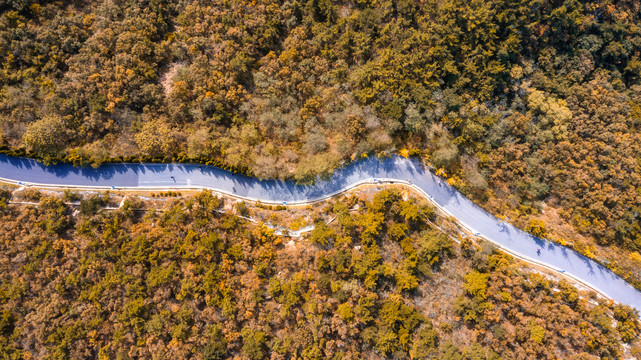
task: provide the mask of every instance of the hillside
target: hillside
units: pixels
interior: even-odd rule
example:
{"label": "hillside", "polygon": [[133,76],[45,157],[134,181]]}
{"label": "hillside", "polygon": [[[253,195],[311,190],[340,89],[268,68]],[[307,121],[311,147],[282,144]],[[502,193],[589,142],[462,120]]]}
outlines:
{"label": "hillside", "polygon": [[406,1],[213,1],[28,1],[5,1],[0,6],[0,145],[8,152],[27,153],[46,162],[65,159],[83,165],[123,159],[194,161],[227,165],[263,177],[291,177],[305,183],[360,155],[394,151],[419,154],[454,184],[491,211],[536,230],[547,223],[547,235],[607,264],[632,282],[641,283],[640,173],[639,127],[641,120],[639,76],[641,72],[639,6],[637,1],[572,0]]}
{"label": "hillside", "polygon": [[[0,204],[0,349],[4,359],[74,359],[87,358],[112,359],[156,358],[237,359],[360,359],[364,358],[433,359],[618,359],[640,356],[638,312],[578,289],[571,284],[500,254],[487,244],[477,244],[459,236],[456,225],[441,217],[428,205],[399,190],[357,193],[313,208],[271,209],[220,199],[206,192],[176,198],[174,193],[154,194],[153,198],[128,197],[117,210],[106,209],[118,201],[119,194],[42,193],[21,190],[3,191]],[[316,228],[303,238],[276,237],[265,225],[249,223],[238,215],[274,220],[291,227],[311,218]],[[6,205],[10,201],[31,200],[39,205]]]}

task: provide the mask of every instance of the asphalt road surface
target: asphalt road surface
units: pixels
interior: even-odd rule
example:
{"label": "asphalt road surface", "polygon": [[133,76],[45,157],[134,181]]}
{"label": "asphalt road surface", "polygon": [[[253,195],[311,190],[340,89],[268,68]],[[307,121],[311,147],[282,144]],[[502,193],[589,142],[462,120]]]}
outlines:
{"label": "asphalt road surface", "polygon": [[107,164],[97,168],[80,168],[65,164],[45,166],[33,160],[0,155],[0,178],[14,182],[50,186],[64,186],[106,188],[156,188],[160,189],[192,187],[210,189],[253,200],[289,204],[306,202],[326,198],[341,192],[361,182],[396,180],[408,182],[419,188],[443,209],[458,219],[460,223],[478,235],[482,236],[513,253],[528,260],[540,263],[583,282],[621,303],[629,305],[641,310],[641,293],[602,265],[566,247],[533,236],[496,218],[473,203],[455,189],[423,167],[418,161],[399,157],[382,160],[371,158],[356,162],[336,171],[330,179],[317,181],[314,185],[306,186],[296,185],[293,181],[263,180],[236,174],[211,166],[183,164]]}

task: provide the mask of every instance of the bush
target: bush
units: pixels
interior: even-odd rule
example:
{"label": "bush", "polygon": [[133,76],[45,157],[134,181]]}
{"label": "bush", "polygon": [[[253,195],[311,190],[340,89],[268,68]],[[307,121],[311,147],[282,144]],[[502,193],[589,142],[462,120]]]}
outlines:
{"label": "bush", "polygon": [[95,215],[100,208],[105,205],[103,198],[100,194],[92,194],[87,198],[80,201],[79,210],[80,214],[84,216]]}
{"label": "bush", "polygon": [[236,213],[241,216],[245,217],[249,217],[250,213],[246,203],[243,201],[241,202],[237,202],[235,206],[236,208]]}
{"label": "bush", "polygon": [[74,192],[68,189],[65,189],[63,195],[63,201],[68,202],[76,202],[81,200],[82,198],[82,196],[76,192]]}
{"label": "bush", "polygon": [[41,200],[42,195],[38,190],[31,188],[27,188],[22,191],[21,196],[25,199],[29,201],[33,201],[36,202]]}

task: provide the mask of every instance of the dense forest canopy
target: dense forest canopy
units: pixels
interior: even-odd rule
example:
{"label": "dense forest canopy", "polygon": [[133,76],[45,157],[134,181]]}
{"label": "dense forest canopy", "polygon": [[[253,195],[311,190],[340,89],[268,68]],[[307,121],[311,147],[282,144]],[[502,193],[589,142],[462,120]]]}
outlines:
{"label": "dense forest canopy", "polygon": [[205,161],[215,159],[264,177],[292,177],[305,183],[358,156],[402,149],[421,150],[426,160],[462,190],[500,214],[515,209],[522,214],[538,213],[541,200],[562,210],[562,219],[601,244],[615,244],[629,250],[641,250],[640,203],[641,48],[640,5],[639,1],[511,0],[251,1],[1,1],[0,5],[0,140],[10,149],[24,149],[46,161],[64,158],[78,164],[98,163],[116,156]]}
{"label": "dense forest canopy", "polygon": [[[640,328],[637,311],[576,289],[573,285],[533,270],[486,246],[463,240],[432,208],[400,192],[384,190],[371,198],[350,197],[317,206],[315,229],[303,239],[277,237],[266,225],[247,223],[209,192],[169,201],[160,209],[136,210],[146,206],[141,200],[129,196],[116,211],[102,209],[111,202],[110,195],[67,193],[63,196],[24,191],[36,205],[8,205],[12,192],[0,191],[0,357],[4,359],[227,359],[441,359],[446,360],[553,359],[614,359],[641,355],[637,339]],[[254,217],[254,209],[237,203],[235,212]]]}
{"label": "dense forest canopy", "polygon": [[[260,177],[290,177],[306,183],[360,156],[394,152],[420,154],[441,176],[495,213],[537,216],[545,206],[558,210],[563,222],[602,245],[632,251],[628,262],[606,264],[641,286],[641,186],[641,2],[629,0],[360,0],[68,1],[0,0],[0,151],[29,154],[46,162],[65,160],[80,165],[130,159],[224,163]],[[161,358],[261,358],[352,359],[370,358],[513,359],[540,358],[593,359],[640,355],[638,314],[530,270],[502,254],[439,231],[437,216],[429,206],[387,190],[370,199],[342,199],[322,211],[337,220],[330,225],[320,220],[307,239],[285,244],[266,227],[251,225],[233,214],[220,214],[221,200],[207,192],[175,202],[160,211],[136,212],[130,200],[116,211],[104,211],[105,197],[84,198],[74,209],[56,196],[40,196],[38,206],[9,206],[10,192],[0,191],[0,354],[2,358]],[[545,238],[547,225],[534,218],[526,230]]]}

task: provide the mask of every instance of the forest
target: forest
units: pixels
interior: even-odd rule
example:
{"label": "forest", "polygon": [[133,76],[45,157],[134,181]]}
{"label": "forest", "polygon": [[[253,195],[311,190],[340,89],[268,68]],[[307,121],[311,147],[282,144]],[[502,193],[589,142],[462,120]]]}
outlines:
{"label": "forest", "polygon": [[[640,203],[641,47],[640,2],[629,0],[423,0],[346,0],[170,1],[164,0],[64,1],[8,0],[0,2],[0,152],[36,157],[45,162],[68,161],[78,165],[96,165],[108,161],[180,161],[212,164],[262,177],[293,178],[304,184],[360,157],[394,153],[419,154],[425,162],[490,211],[526,225],[532,220],[541,221],[545,206],[558,212],[557,217],[576,231],[567,239],[556,239],[598,259],[633,281],[640,282],[639,263],[641,246]],[[561,227],[547,226],[552,236]]]}
{"label": "forest", "polygon": [[[0,0],[0,153],[35,157],[46,163],[65,161],[82,167],[115,161],[203,162],[263,178],[291,178],[306,184],[364,156],[414,155],[487,210],[539,236],[567,245],[599,261],[641,289],[641,2],[630,0],[254,0],[142,0],[83,1]],[[177,358],[209,348],[203,359],[232,356],[339,357],[362,353],[419,358],[427,351],[434,357],[451,358],[505,357],[619,358],[622,350],[616,342],[638,331],[627,324],[615,328],[604,315],[626,324],[630,311],[607,304],[587,304],[568,287],[520,270],[511,260],[486,249],[461,249],[436,235],[430,226],[399,214],[407,204],[394,200],[394,209],[347,216],[343,228],[320,228],[310,239],[315,245],[303,256],[287,258],[294,265],[286,269],[273,259],[289,254],[269,232],[232,216],[205,217],[202,208],[215,207],[218,200],[185,200],[168,211],[142,216],[127,211],[101,212],[98,199],[85,203],[79,215],[58,200],[44,197],[40,207],[15,209],[0,196],[2,219],[1,349],[10,356],[127,358],[175,351]],[[465,320],[433,322],[414,301],[416,292],[438,274],[442,261],[453,261],[469,273],[470,289],[462,291],[451,314]],[[458,337],[462,328],[475,332],[466,343]],[[385,244],[402,249],[391,259]],[[543,304],[545,311],[531,308],[531,298]],[[397,311],[408,323],[393,319]],[[171,334],[157,330],[172,326]],[[355,243],[361,250],[345,250]]]}
{"label": "forest", "polygon": [[[460,236],[458,231],[427,204],[402,191],[392,189],[370,194],[353,195],[318,205],[314,213],[315,229],[303,238],[278,237],[264,223],[254,224],[238,216],[254,216],[257,208],[243,203],[229,204],[208,192],[166,198],[165,206],[152,208],[147,200],[130,195],[116,211],[106,208],[115,195],[40,192],[3,190],[0,194],[0,352],[2,359],[162,359],[166,358],[223,359],[456,359],[460,360],[539,359],[618,359],[641,356],[638,337],[641,330],[637,311],[581,290],[566,281],[532,269],[487,245]],[[34,205],[14,204],[27,197]]]}

